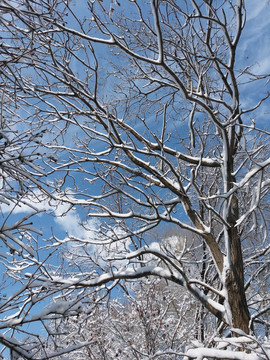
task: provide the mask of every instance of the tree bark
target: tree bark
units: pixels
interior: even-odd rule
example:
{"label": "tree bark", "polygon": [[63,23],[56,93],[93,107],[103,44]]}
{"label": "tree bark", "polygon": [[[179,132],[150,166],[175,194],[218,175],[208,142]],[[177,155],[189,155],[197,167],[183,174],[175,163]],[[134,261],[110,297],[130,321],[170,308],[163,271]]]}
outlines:
{"label": "tree bark", "polygon": [[241,330],[248,334],[249,332],[249,326],[250,316],[247,304],[244,283],[244,271],[242,251],[241,243],[241,239],[238,233],[236,225],[236,219],[238,219],[238,203],[237,199],[234,194],[231,200],[230,208],[228,220],[230,227],[228,230],[228,234],[230,241],[230,249],[231,265],[229,270],[227,271],[225,283],[228,295],[228,301],[230,308],[232,316],[232,326]]}
{"label": "tree bark", "polygon": [[231,262],[232,260],[231,268],[226,275],[226,287],[228,294],[228,302],[231,310],[232,316],[232,323],[233,327],[238,328],[249,334],[249,326],[250,316],[247,304],[245,292],[244,287],[243,264],[240,239],[233,231],[231,245]]}

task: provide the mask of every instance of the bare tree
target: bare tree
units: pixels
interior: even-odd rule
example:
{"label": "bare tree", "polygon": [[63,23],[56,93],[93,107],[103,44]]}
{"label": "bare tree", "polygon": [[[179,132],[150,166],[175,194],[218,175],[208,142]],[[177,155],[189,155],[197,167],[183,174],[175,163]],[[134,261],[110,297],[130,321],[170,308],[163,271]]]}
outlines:
{"label": "bare tree", "polygon": [[[74,236],[70,238],[79,250],[71,255],[74,267],[69,279],[45,272],[32,274],[29,287],[46,294],[46,289],[54,289],[53,293],[108,285],[110,289],[123,280],[156,276],[184,287],[216,318],[220,335],[226,329],[247,334],[256,329],[255,322],[269,326],[264,317],[269,311],[269,299],[255,297],[253,292],[260,293],[263,287],[257,280],[269,267],[268,211],[269,169],[270,160],[267,149],[269,142],[269,132],[256,124],[256,117],[268,96],[264,86],[267,76],[253,74],[250,65],[241,64],[237,51],[245,23],[246,13],[244,1],[184,1],[179,4],[173,0],[129,1],[89,1],[83,5],[64,0],[58,2],[48,1],[17,0],[11,4],[3,0],[0,9],[5,15],[1,21],[10,34],[4,46],[13,61],[5,60],[2,67],[6,82],[12,87],[24,111],[35,108],[34,118],[46,123],[50,136],[43,144],[48,154],[43,163],[52,188],[51,199],[82,209],[88,218],[97,217],[96,238],[82,238]],[[164,222],[192,232],[197,240],[181,249],[168,247],[163,238],[159,239],[161,245],[158,250],[147,241],[147,231],[160,227]],[[91,243],[104,244],[109,252],[116,243],[120,244],[101,266],[106,273],[101,275],[93,265],[99,261],[93,257]],[[243,100],[249,86],[253,88],[255,82],[258,92],[250,105]],[[190,272],[191,254],[193,260],[202,265],[199,272]],[[149,254],[158,260],[153,264],[148,262]],[[89,267],[84,263],[78,258],[87,259]],[[56,311],[54,306],[45,315]],[[89,223],[82,224],[87,232]]]}
{"label": "bare tree", "polygon": [[[148,359],[155,357],[162,359],[178,359],[180,353],[184,353],[185,347],[193,337],[196,327],[194,323],[194,318],[191,314],[193,310],[188,294],[177,287],[167,286],[162,279],[151,278],[136,282],[124,284],[125,293],[118,299],[104,300],[96,304],[92,299],[88,299],[88,304],[80,315],[52,321],[50,325],[51,332],[56,334],[46,346],[59,350],[64,349],[66,345],[82,343],[87,341],[91,342],[89,346],[80,349],[70,354],[70,359],[139,359],[143,358]],[[197,307],[193,302],[193,308]]]}

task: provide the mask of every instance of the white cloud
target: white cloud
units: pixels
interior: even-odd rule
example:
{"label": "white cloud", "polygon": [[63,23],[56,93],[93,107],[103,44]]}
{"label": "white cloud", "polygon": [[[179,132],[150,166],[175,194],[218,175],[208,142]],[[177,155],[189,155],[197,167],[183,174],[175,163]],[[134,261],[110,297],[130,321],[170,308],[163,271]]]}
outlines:
{"label": "white cloud", "polygon": [[238,50],[242,56],[248,56],[249,60],[249,65],[251,60],[255,62],[259,59],[263,59],[268,54],[269,56],[269,35],[270,19],[269,15],[270,5],[267,0],[263,0],[259,1],[248,0],[246,3],[247,13],[247,19],[245,27],[240,39],[240,47]]}
{"label": "white cloud", "polygon": [[[31,193],[30,193],[16,205],[12,204],[9,205],[5,204],[1,204],[1,209],[2,213],[6,214],[11,213],[11,215],[16,215],[21,214],[26,215],[32,213],[30,212],[39,211],[42,217],[42,212],[51,213],[56,224],[69,235],[83,239],[92,234],[81,226],[81,219],[79,214],[77,210],[73,208],[67,203],[50,199],[42,194],[39,190],[37,190]],[[88,225],[95,226],[96,228],[96,223],[93,219],[92,223],[91,220]]]}
{"label": "white cloud", "polygon": [[[108,260],[112,259],[115,268],[119,269],[128,263],[124,256],[129,252],[132,244],[131,240],[127,235],[123,228],[118,225],[102,234],[99,230],[99,221],[95,218],[91,218],[83,222],[79,212],[76,208],[65,202],[50,200],[37,190],[24,199],[24,203],[11,208],[10,206],[3,204],[2,209],[2,213],[9,213],[12,209],[12,214],[21,214],[25,215],[31,213],[34,208],[42,212],[51,213],[54,225],[50,224],[54,229],[54,233],[59,240],[67,244],[67,248],[70,253],[76,256],[90,254],[100,266],[104,266],[108,264]],[[64,231],[66,235],[60,235]]]}
{"label": "white cloud", "polygon": [[125,256],[130,252],[132,244],[131,238],[127,236],[127,233],[118,225],[112,229],[102,234],[98,230],[98,221],[95,219],[90,219],[87,224],[86,230],[80,234],[80,238],[75,239],[69,243],[69,251],[75,255],[81,255],[90,254],[94,260],[96,264],[98,264],[102,267],[108,266],[118,270],[129,263]]}
{"label": "white cloud", "polygon": [[252,69],[255,74],[258,75],[265,75],[270,73],[270,60],[269,62],[270,51],[269,54],[265,54],[265,58],[264,56],[261,61],[255,65]]}

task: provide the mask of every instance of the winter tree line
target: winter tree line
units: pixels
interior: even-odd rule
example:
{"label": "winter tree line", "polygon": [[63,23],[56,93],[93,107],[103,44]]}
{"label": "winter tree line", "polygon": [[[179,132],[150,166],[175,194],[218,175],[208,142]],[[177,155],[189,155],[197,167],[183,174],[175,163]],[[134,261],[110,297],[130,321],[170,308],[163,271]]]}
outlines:
{"label": "winter tree line", "polygon": [[[267,24],[259,23],[249,1],[187,0],[87,0],[0,0],[1,41],[0,48],[1,103],[0,122],[1,289],[0,294],[0,356],[4,359],[184,359],[240,359],[264,360],[270,358],[269,321],[269,186],[269,74],[267,70],[263,37]],[[263,33],[252,42],[252,24],[257,22]],[[263,1],[263,12],[269,11],[269,5]]]}

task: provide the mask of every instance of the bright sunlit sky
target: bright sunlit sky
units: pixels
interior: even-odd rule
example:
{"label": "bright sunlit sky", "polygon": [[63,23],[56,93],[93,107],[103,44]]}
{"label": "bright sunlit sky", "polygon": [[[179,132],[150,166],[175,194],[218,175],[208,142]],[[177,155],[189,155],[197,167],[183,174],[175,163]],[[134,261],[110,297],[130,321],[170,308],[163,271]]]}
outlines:
{"label": "bright sunlit sky", "polygon": [[[259,75],[270,73],[270,49],[269,45],[270,25],[270,15],[269,17],[270,3],[266,0],[257,1],[249,0],[246,1],[247,11],[247,21],[238,49],[238,66],[243,69],[249,64],[254,64],[253,71]],[[44,238],[50,238],[52,231],[59,239],[65,239],[66,234],[89,240],[97,235],[93,232],[87,232],[80,224],[81,220],[84,220],[85,214],[81,214],[79,209],[73,209],[64,216],[60,216],[68,209],[67,205],[61,205],[54,211],[53,207],[47,203],[37,205],[38,207],[54,213],[57,217],[51,217],[41,213],[35,220],[35,226],[42,229]],[[255,104],[262,91],[266,92],[267,89],[258,88],[257,82],[255,86],[243,85],[241,89],[242,92],[241,99],[243,106],[247,105],[251,107]],[[267,121],[269,114],[267,111],[267,104],[264,104],[257,113],[257,124],[267,127]],[[16,208],[12,214],[21,215],[31,211],[31,210],[21,206]],[[96,227],[96,220],[89,219],[89,226]],[[5,204],[1,209],[6,213],[9,209]],[[79,12],[79,0],[78,0],[75,3]]]}
{"label": "bright sunlit sky", "polygon": [[[249,0],[246,2],[247,8],[247,22],[240,43],[238,50],[238,62],[241,63],[240,67],[244,69],[247,64],[254,64],[253,72],[259,75],[270,73],[270,48],[269,44],[270,30],[270,3],[266,0],[257,1]],[[80,215],[76,209],[74,209],[65,216],[56,218],[50,220],[50,226],[54,227],[54,232],[58,234],[59,237],[63,237],[65,232],[81,238],[90,237],[95,233],[88,233],[79,225]],[[256,103],[259,96],[261,96],[261,91],[266,92],[267,89],[259,89],[257,82],[253,89],[249,86],[242,86],[242,94],[241,101],[245,107],[247,102],[251,108]],[[265,103],[259,110],[257,114],[257,121],[259,125],[263,124],[266,128],[268,125],[267,121],[269,116],[267,109],[269,110],[269,105]],[[39,220],[39,221],[42,226],[42,215]],[[61,209],[58,209],[58,214],[61,214]],[[93,221],[93,226],[95,226],[96,220]],[[46,230],[48,230],[48,226],[46,226]]]}

